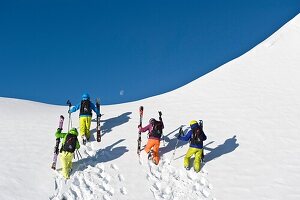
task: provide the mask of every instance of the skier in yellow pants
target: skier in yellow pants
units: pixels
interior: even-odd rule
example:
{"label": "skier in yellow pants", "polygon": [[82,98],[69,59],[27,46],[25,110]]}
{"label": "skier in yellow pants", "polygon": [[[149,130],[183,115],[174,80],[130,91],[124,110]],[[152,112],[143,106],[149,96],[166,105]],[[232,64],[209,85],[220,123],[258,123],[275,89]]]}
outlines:
{"label": "skier in yellow pants", "polygon": [[201,171],[200,170],[200,166],[202,155],[203,149],[196,148],[190,147],[187,152],[184,158],[184,167],[187,169],[189,169],[189,165],[190,159],[193,155],[195,155],[194,164],[194,170],[197,172]]}
{"label": "skier in yellow pants", "polygon": [[62,138],[62,146],[60,152],[60,157],[62,168],[62,175],[63,175],[65,179],[69,179],[70,177],[69,173],[72,168],[72,162],[75,150],[80,148],[80,145],[77,138],[78,134],[77,130],[76,128],[72,128],[68,133],[63,133],[62,134],[61,129],[57,129],[56,133],[55,134],[56,138]]}
{"label": "skier in yellow pants", "polygon": [[198,123],[197,121],[193,120],[190,122],[190,126],[191,128],[186,135],[182,136],[179,135],[178,138],[180,140],[186,141],[190,141],[190,147],[187,152],[184,158],[184,166],[186,169],[190,169],[190,159],[193,155],[195,156],[194,163],[194,168],[195,172],[199,172],[201,168],[201,161],[203,150],[203,140],[204,142],[207,138],[202,128]]}
{"label": "skier in yellow pants", "polygon": [[72,113],[80,109],[79,117],[80,125],[80,133],[84,145],[85,145],[87,140],[88,142],[90,138],[90,128],[92,116],[92,110],[98,115],[96,116],[101,116],[100,112],[90,100],[90,98],[89,94],[85,93],[82,95],[82,99],[81,102],[70,109],[69,113]]}

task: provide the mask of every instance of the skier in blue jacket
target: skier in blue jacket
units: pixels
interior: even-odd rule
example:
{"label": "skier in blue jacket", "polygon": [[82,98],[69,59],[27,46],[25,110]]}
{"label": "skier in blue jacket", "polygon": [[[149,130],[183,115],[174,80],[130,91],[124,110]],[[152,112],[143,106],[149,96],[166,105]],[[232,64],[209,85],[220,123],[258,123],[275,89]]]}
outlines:
{"label": "skier in blue jacket", "polygon": [[191,168],[190,167],[190,158],[194,155],[195,155],[194,164],[194,168],[195,172],[199,172],[200,170],[201,161],[203,153],[203,140],[204,142],[207,138],[202,128],[198,123],[197,121],[193,120],[190,122],[190,126],[191,128],[186,135],[182,136],[179,135],[178,138],[180,140],[186,141],[190,141],[190,146],[184,158],[184,167],[187,169]]}
{"label": "skier in blue jacket", "polygon": [[92,116],[92,110],[98,115],[96,116],[101,116],[100,112],[90,100],[90,97],[88,93],[84,93],[82,96],[82,99],[80,103],[71,108],[69,112],[72,113],[78,111],[76,110],[80,110],[79,116],[80,126],[80,134],[83,140],[83,144],[86,144],[86,141],[90,139],[90,128]]}

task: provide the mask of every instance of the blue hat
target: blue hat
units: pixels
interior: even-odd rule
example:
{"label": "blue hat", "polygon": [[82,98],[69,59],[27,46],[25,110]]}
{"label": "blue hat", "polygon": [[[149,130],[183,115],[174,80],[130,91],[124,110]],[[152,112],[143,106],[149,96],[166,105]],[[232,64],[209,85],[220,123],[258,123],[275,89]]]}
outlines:
{"label": "blue hat", "polygon": [[84,93],[82,96],[82,100],[86,100],[90,99],[90,97],[88,93]]}

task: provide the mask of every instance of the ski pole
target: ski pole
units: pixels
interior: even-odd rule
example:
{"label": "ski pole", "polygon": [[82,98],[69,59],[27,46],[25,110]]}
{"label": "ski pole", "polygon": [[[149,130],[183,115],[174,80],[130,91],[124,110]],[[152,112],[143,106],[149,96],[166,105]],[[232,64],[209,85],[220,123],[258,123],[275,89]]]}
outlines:
{"label": "ski pole", "polygon": [[67,100],[67,103],[65,103],[69,106],[68,110],[69,116],[68,129],[68,133],[70,129],[70,122],[72,127],[71,115],[70,110],[70,109],[72,105],[70,101],[71,100]]}
{"label": "ski pole", "polygon": [[82,157],[78,149],[76,150],[82,160]]}
{"label": "ski pole", "polygon": [[74,153],[73,156],[74,154],[74,158],[75,160],[77,155],[77,160],[79,160],[79,157],[77,152],[76,149]]}
{"label": "ski pole", "polygon": [[[179,140],[177,137],[177,140],[173,153],[169,164],[171,164],[171,163],[175,156],[175,154]],[[179,134],[178,138],[179,137],[183,134],[183,132],[182,127],[180,127]]]}

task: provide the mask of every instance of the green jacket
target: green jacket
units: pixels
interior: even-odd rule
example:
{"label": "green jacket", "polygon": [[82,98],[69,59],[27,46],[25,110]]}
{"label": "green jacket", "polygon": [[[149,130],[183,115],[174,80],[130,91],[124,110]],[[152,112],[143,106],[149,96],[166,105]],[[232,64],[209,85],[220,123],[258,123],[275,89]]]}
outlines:
{"label": "green jacket", "polygon": [[[61,132],[61,129],[57,129],[56,134],[55,132],[55,136],[58,140],[58,138],[62,138],[62,146],[64,145],[66,138],[68,134],[72,134],[78,136],[78,133],[76,128],[72,128],[69,132],[70,133],[65,133]],[[78,140],[77,139],[76,145],[76,149],[79,149],[80,148],[80,144]]]}

